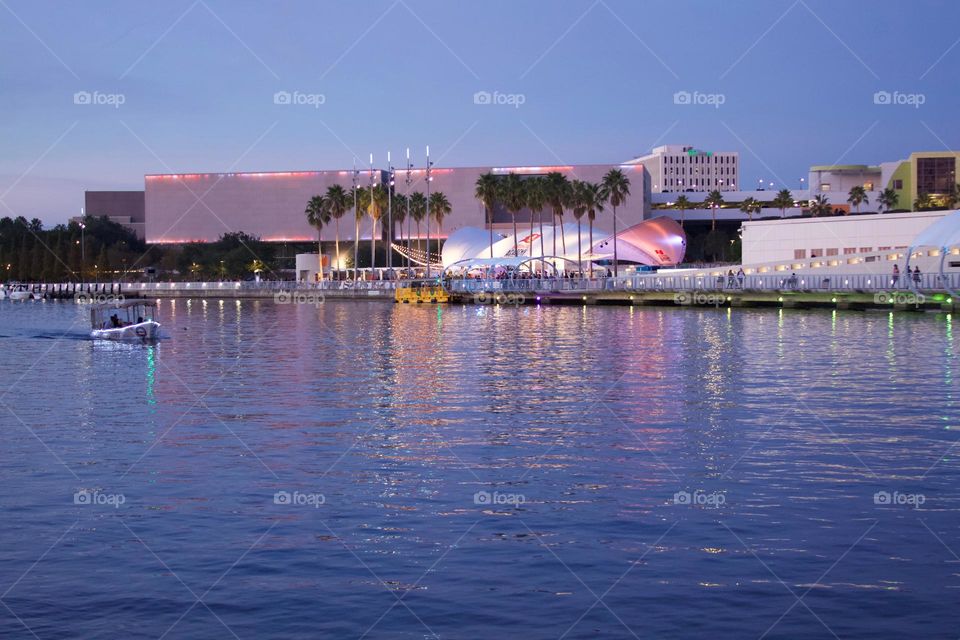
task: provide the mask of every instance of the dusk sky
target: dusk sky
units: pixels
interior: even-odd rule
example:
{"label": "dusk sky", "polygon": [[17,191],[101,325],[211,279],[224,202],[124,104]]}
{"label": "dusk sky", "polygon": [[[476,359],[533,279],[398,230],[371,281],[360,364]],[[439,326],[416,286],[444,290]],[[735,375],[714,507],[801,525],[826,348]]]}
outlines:
{"label": "dusk sky", "polygon": [[[622,161],[668,143],[740,152],[742,187],[753,187],[759,177],[795,189],[811,164],[872,163],[903,158],[914,150],[960,149],[956,118],[960,104],[956,73],[960,59],[960,5],[942,0],[874,1],[771,0],[762,2],[496,1],[371,0],[363,3],[189,0],[158,3],[0,0],[0,123],[4,139],[0,156],[0,215],[38,217],[50,226],[80,213],[83,189],[142,189],[144,173],[307,170],[350,167],[355,155],[364,166],[371,151],[381,168],[390,149],[398,166],[408,145],[419,163],[428,143],[437,166],[603,163]],[[475,104],[474,94],[494,91],[504,104]],[[704,104],[675,104],[674,94],[685,91]],[[882,90],[902,104],[876,104],[875,93]],[[286,91],[297,104],[275,104],[275,93]],[[74,103],[80,91],[102,104]]]}

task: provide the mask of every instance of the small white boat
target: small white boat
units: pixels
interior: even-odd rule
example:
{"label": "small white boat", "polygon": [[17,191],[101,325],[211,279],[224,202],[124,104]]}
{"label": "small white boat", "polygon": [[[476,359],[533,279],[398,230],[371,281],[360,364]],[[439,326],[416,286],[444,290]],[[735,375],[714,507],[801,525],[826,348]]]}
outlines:
{"label": "small white boat", "polygon": [[28,285],[17,283],[12,283],[7,290],[7,297],[12,301],[19,301],[39,299],[42,296],[32,290]]}
{"label": "small white boat", "polygon": [[90,311],[91,317],[91,337],[95,339],[120,340],[148,340],[160,338],[160,325],[157,321],[157,305],[155,301],[141,300],[126,300],[102,304],[93,305]]}

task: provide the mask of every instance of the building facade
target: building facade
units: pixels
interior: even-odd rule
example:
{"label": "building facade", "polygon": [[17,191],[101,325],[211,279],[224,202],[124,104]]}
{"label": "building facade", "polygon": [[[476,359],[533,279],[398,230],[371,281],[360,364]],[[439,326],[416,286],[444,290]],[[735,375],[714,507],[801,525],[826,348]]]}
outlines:
{"label": "building facade", "polygon": [[132,230],[140,240],[145,239],[145,191],[85,191],[84,196],[84,214],[95,217],[105,217]]}
{"label": "building facade", "polygon": [[[361,170],[355,178],[352,170],[256,173],[161,174],[145,176],[146,240],[151,243],[213,242],[225,233],[242,231],[269,241],[309,241],[317,239],[317,231],[307,224],[304,210],[310,197],[324,193],[330,185],[338,184],[349,190],[355,179],[360,188],[389,182],[389,172],[379,170]],[[593,165],[512,167],[431,168],[430,192],[444,192],[451,205],[452,212],[444,218],[441,227],[433,218],[429,232],[431,238],[444,237],[461,228],[493,226],[494,230],[505,233],[512,229],[513,216],[499,205],[494,210],[492,223],[475,195],[476,179],[488,171],[499,177],[515,172],[523,179],[559,172],[569,178],[597,182],[612,168],[621,168],[631,182],[630,195],[617,212],[618,225],[625,228],[643,221],[649,212],[650,182],[642,164],[625,165]],[[394,188],[396,194],[427,193],[426,171],[422,168],[412,169],[399,168],[395,171]],[[428,230],[425,221],[418,226],[410,221],[395,225],[395,239],[427,237]],[[385,211],[375,232],[369,216],[361,220],[359,234],[360,240],[382,235],[389,214]],[[539,214],[523,209],[516,213],[517,225],[530,225],[531,219],[549,224],[551,214],[548,208]],[[351,210],[339,223],[339,238],[349,242],[356,237],[355,219]],[[613,212],[608,205],[597,217],[595,225],[612,228]],[[333,239],[337,223],[331,222],[324,230],[324,239]],[[565,222],[573,221],[568,209]]]}
{"label": "building facade", "polygon": [[705,151],[691,146],[679,145],[666,145],[653,148],[652,153],[632,159],[626,164],[642,164],[650,175],[652,193],[707,192],[715,190],[726,191],[735,191],[740,188],[739,171],[739,154],[735,152],[721,152]]}

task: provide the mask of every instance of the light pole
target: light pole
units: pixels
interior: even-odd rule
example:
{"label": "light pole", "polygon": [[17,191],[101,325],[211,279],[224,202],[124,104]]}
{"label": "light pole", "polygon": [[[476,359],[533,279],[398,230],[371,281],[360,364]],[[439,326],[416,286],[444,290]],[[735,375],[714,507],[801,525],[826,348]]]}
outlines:
{"label": "light pole", "polygon": [[356,158],[354,157],[351,183],[353,196],[353,205],[355,221],[355,237],[354,260],[354,280],[357,280],[358,272],[359,238],[359,214],[357,210],[358,204],[357,200],[359,180],[359,175],[356,166]]}
{"label": "light pole", "polygon": [[407,229],[407,259],[406,261],[408,273],[411,268],[410,253],[412,249],[411,235],[412,225],[410,214],[410,187],[412,183],[411,172],[412,168],[409,146],[406,150],[406,157],[407,161],[405,182],[406,188],[406,207]]}
{"label": "light pole", "polygon": [[[377,220],[371,214],[372,222],[371,251],[371,278],[374,278],[375,260],[376,230],[376,224]],[[369,184],[370,194],[370,210],[371,212],[375,209],[374,200],[374,183],[373,160],[373,155],[371,152],[370,157]]]}
{"label": "light pole", "polygon": [[85,228],[85,223],[80,221],[79,225],[81,229],[81,255],[80,278],[82,284],[84,277],[85,251],[85,238],[84,234]]}
{"label": "light pole", "polygon": [[388,272],[392,270],[392,247],[394,232],[392,224],[392,193],[395,181],[395,172],[391,162],[391,154],[389,150],[387,153],[387,161],[389,174],[388,187],[388,235],[387,262]]}
{"label": "light pole", "polygon": [[426,272],[427,279],[431,278],[430,247],[430,195],[431,169],[432,164],[430,160],[429,145],[426,145],[426,211],[427,231],[426,254],[427,269]]}

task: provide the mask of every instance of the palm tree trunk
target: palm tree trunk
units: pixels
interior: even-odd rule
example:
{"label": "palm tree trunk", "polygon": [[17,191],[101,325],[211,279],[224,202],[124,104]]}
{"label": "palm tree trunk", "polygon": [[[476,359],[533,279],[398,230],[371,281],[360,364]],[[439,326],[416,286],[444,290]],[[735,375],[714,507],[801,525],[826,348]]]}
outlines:
{"label": "palm tree trunk", "polygon": [[618,277],[618,264],[617,241],[617,228],[616,223],[617,219],[616,212],[616,205],[613,208],[613,241],[614,263],[614,277]]}
{"label": "palm tree trunk", "polygon": [[530,210],[530,223],[528,241],[528,257],[533,257],[533,241],[534,229],[533,220],[533,212],[534,211]]}
{"label": "palm tree trunk", "polygon": [[513,225],[514,243],[514,257],[518,257],[518,241],[517,234],[516,213],[511,211]]}
{"label": "palm tree trunk", "polygon": [[375,252],[377,224],[377,218],[373,218],[372,221],[371,244],[371,269],[376,268]]}
{"label": "palm tree trunk", "polygon": [[561,232],[562,250],[566,256],[565,236],[563,233],[563,221],[562,212],[559,216],[560,226]]}
{"label": "palm tree trunk", "polygon": [[578,266],[579,276],[582,277],[582,251],[581,228],[581,222],[580,218],[577,219],[578,233]]}
{"label": "palm tree trunk", "polygon": [[407,245],[408,253],[406,261],[408,271],[411,267],[410,252],[412,249],[412,238],[411,236],[412,222],[409,210],[409,204],[407,207]]}
{"label": "palm tree trunk", "polygon": [[716,224],[716,206],[712,204],[711,208],[712,216],[712,220],[711,231],[715,230]]}
{"label": "palm tree trunk", "polygon": [[355,216],[355,232],[354,255],[354,280],[358,279],[358,273],[359,246],[360,224],[359,218]]}
{"label": "palm tree trunk", "polygon": [[420,225],[420,221],[419,219],[415,222],[417,222],[417,229],[418,233],[417,242],[417,248],[418,252],[423,250],[422,249],[421,236]]}
{"label": "palm tree trunk", "polygon": [[551,214],[552,232],[552,242],[553,246],[552,251],[553,255],[556,255],[557,251],[556,250],[556,210],[554,209]]}
{"label": "palm tree trunk", "polygon": [[488,222],[490,241],[490,258],[493,259],[493,218],[491,209],[489,207],[485,207],[487,216]]}
{"label": "palm tree trunk", "polygon": [[589,265],[589,275],[591,279],[593,276],[593,263],[592,258],[593,236],[593,217],[589,217],[589,245],[591,253],[591,261]]}
{"label": "palm tree trunk", "polygon": [[318,250],[319,272],[319,280],[322,281],[324,280],[323,262],[322,243],[322,227],[318,227]]}
{"label": "palm tree trunk", "polygon": [[680,225],[681,223],[681,228],[684,228],[685,210],[686,209],[681,209],[681,218]]}
{"label": "palm tree trunk", "polygon": [[339,217],[335,217],[335,234],[336,232],[335,241],[335,250],[336,254],[335,258],[337,263],[337,278],[339,279],[340,256],[339,245]]}
{"label": "palm tree trunk", "polygon": [[540,237],[540,243],[541,257],[543,257],[544,253],[543,227],[542,216],[542,211],[538,211],[538,226]]}

